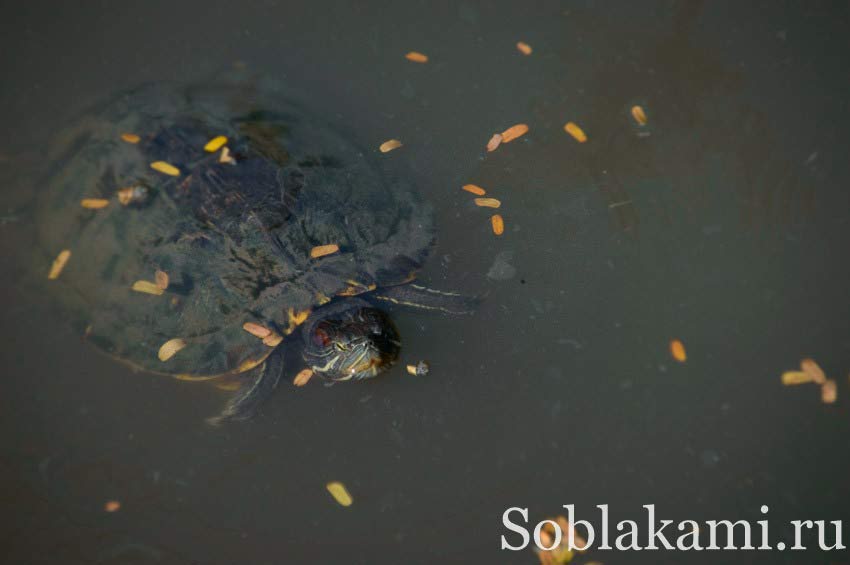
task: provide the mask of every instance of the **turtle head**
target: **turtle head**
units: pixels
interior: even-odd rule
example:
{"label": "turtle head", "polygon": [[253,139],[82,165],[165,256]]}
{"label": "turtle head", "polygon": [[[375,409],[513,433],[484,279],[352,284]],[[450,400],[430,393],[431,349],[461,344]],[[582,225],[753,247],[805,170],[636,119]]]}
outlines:
{"label": "turtle head", "polygon": [[317,310],[303,328],[304,336],[303,357],[308,366],[315,372],[329,381],[361,380],[374,377],[392,366],[398,356],[401,344],[397,329],[386,313],[373,307],[364,301],[356,299],[342,302]]}

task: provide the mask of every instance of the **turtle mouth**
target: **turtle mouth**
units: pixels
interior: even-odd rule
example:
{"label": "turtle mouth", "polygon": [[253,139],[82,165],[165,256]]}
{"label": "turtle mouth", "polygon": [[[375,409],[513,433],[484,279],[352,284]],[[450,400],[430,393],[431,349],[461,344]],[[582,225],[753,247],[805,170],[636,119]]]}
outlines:
{"label": "turtle mouth", "polygon": [[354,306],[346,309],[333,308],[324,316],[320,316],[305,329],[304,360],[315,372],[328,380],[335,381],[360,380],[374,377],[391,367],[397,360],[401,345],[397,329],[385,313],[372,307]]}

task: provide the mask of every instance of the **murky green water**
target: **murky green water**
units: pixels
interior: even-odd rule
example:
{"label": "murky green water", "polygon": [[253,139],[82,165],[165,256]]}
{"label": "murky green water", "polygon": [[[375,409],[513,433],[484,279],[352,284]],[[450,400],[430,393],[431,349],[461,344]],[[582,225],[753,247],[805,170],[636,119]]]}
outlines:
{"label": "murky green water", "polygon": [[[137,5],[26,3],[7,8],[0,29],[0,159],[0,238],[4,393],[0,402],[2,531],[0,545],[13,563],[536,563],[534,552],[500,552],[501,514],[509,506],[527,506],[534,521],[562,513],[561,504],[610,504],[617,519],[642,517],[641,505],[652,503],[669,519],[758,519],[765,503],[778,537],[788,519],[848,519],[850,324],[847,287],[848,135],[847,8],[798,3],[639,3],[438,4],[148,2]],[[95,352],[41,299],[30,264],[34,246],[30,203],[38,194],[39,148],[72,117],[113,92],[152,80],[196,80],[237,62],[291,84],[314,110],[352,130],[366,148],[397,137],[405,146],[383,157],[406,169],[437,209],[440,244],[422,276],[429,285],[485,296],[475,316],[457,318],[402,311],[393,313],[405,341],[403,360],[429,359],[433,371],[425,378],[409,377],[400,366],[382,380],[326,388],[315,382],[298,391],[285,383],[251,423],[214,429],[203,422],[223,404],[224,394],[210,387],[137,373]],[[847,552],[626,553],[594,551],[576,558],[578,563],[844,563]],[[838,403],[823,405],[817,386],[783,387],[779,375],[812,356],[838,384]],[[487,211],[475,207],[460,185],[474,182],[502,201],[505,235],[491,234]],[[483,147],[492,134],[516,123],[528,123],[530,133],[488,154]],[[344,482],[355,499],[350,509],[338,506],[324,489],[332,479]],[[580,145],[561,129],[568,120],[580,124],[590,139]],[[685,342],[688,361],[678,364],[667,351],[673,337]],[[645,108],[649,124],[638,128],[629,112],[634,104]],[[411,49],[429,54],[424,66],[403,59]],[[520,39],[534,47],[528,58],[515,49]],[[103,512],[110,499],[121,501],[120,512]]]}

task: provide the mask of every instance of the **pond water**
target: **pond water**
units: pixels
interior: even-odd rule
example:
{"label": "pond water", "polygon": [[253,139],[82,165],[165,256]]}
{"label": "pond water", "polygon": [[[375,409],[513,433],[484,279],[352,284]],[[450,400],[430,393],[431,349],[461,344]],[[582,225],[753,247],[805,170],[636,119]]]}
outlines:
{"label": "pond water", "polygon": [[[767,504],[776,538],[791,519],[849,519],[850,329],[846,267],[850,202],[847,6],[784,2],[592,2],[488,3],[156,2],[138,4],[23,2],[7,9],[0,27],[0,118],[1,362],[6,386],[0,400],[2,530],[0,542],[9,563],[537,563],[533,550],[501,551],[502,513],[510,506],[528,507],[532,523],[561,514],[569,503],[596,520],[595,504],[609,504],[616,519],[641,519],[648,503],[669,519],[760,519]],[[234,64],[285,82],[317,113],[355,133],[356,141],[407,174],[437,209],[438,243],[420,281],[483,298],[475,315],[455,317],[402,310],[392,311],[404,341],[401,364],[381,379],[326,387],[315,381],[298,390],[285,381],[253,421],[213,428],[204,419],[219,410],[227,395],[215,388],[137,372],[93,351],[40,293],[47,269],[34,273],[33,204],[47,141],[72,118],[116,92],[149,81],[198,81]],[[589,551],[575,563],[847,563],[847,553],[810,551],[798,552],[697,553]],[[823,404],[817,384],[784,387],[779,376],[813,357],[837,384],[837,403]],[[502,202],[505,234],[492,234],[488,209],[477,208],[461,185],[478,184]],[[518,123],[529,124],[528,134],[487,153],[490,136]],[[347,509],[335,503],[324,487],[333,480],[344,483],[355,500]],[[402,365],[424,359],[432,364],[429,376],[410,377]],[[671,339],[682,340],[688,359],[679,363],[668,351]],[[389,138],[402,139],[403,147],[381,156],[376,147]],[[571,120],[588,135],[581,144],[562,129]],[[404,59],[409,50],[429,55],[424,65]],[[644,108],[646,125],[635,122],[633,106]],[[530,56],[516,50],[518,40],[533,47]],[[109,500],[121,502],[118,512],[103,510]]]}

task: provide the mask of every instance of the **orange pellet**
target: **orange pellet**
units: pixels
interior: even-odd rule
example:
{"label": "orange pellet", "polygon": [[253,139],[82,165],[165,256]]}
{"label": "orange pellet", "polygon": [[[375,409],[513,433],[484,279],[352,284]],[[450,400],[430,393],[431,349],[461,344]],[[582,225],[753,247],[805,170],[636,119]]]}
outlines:
{"label": "orange pellet", "polygon": [[502,235],[504,231],[504,222],[502,216],[498,214],[496,214],[491,217],[491,223],[492,229],[494,234],[498,236]]}
{"label": "orange pellet", "polygon": [[121,509],[121,503],[116,500],[108,500],[104,505],[104,511],[109,513],[113,513]]}
{"label": "orange pellet", "polygon": [[169,277],[167,273],[161,270],[156,270],[155,275],[155,282],[156,286],[162,290],[166,290],[169,285]]}
{"label": "orange pellet", "polygon": [[585,133],[578,125],[573,122],[569,122],[564,126],[564,130],[580,143],[583,143],[587,141],[587,137]]}
{"label": "orange pellet", "polygon": [[471,193],[478,196],[482,196],[486,194],[486,191],[482,188],[476,185],[472,184],[467,184],[462,187],[463,190]]}
{"label": "orange pellet", "polygon": [[810,375],[802,371],[787,371],[782,374],[781,379],[782,383],[787,386],[791,386],[796,385],[813,382],[813,380]]}
{"label": "orange pellet", "polygon": [[270,329],[258,324],[250,322],[243,323],[243,329],[247,332],[257,337],[262,339],[268,337],[272,332]]}
{"label": "orange pellet", "polygon": [[293,381],[293,385],[300,387],[306,385],[312,377],[314,373],[311,369],[305,368],[300,371],[296,376]]}
{"label": "orange pellet", "polygon": [[138,135],[130,133],[124,133],[122,134],[121,135],[121,139],[127,143],[136,144],[140,141],[140,137]]}
{"label": "orange pellet", "polygon": [[402,142],[396,139],[391,139],[384,142],[380,145],[379,149],[382,153],[386,153],[403,146]]}
{"label": "orange pellet", "polygon": [[529,131],[528,125],[524,124],[516,124],[501,133],[502,140],[500,141],[503,143],[507,143],[523,135]]}
{"label": "orange pellet", "polygon": [[631,108],[631,114],[634,119],[638,124],[642,126],[647,124],[647,118],[645,113],[642,107],[638,105],[636,105]]}
{"label": "orange pellet", "polygon": [[428,56],[422,53],[414,51],[410,51],[404,57],[410,61],[418,63],[427,63],[429,59],[428,60]]}
{"label": "orange pellet", "polygon": [[687,358],[686,352],[683,342],[677,339],[673,339],[669,344],[670,352],[673,358],[678,361],[684,363]]}
{"label": "orange pellet", "polygon": [[821,384],[826,383],[826,375],[819,365],[812,359],[807,358],[802,360],[800,364],[801,370],[809,376],[814,383]]}
{"label": "orange pellet", "polygon": [[532,50],[531,46],[524,42],[520,41],[516,43],[516,48],[523,54],[527,56],[532,54]]}
{"label": "orange pellet", "polygon": [[490,152],[495,151],[502,142],[503,140],[502,134],[496,133],[491,137],[486,146],[487,151]]}
{"label": "orange pellet", "polygon": [[837,386],[836,381],[831,379],[827,379],[822,385],[821,390],[821,396],[822,402],[826,404],[830,404],[834,403],[837,399]]}
{"label": "orange pellet", "polygon": [[335,253],[339,251],[339,246],[336,244],[330,244],[326,245],[317,246],[312,248],[310,254],[311,258],[318,258]]}

